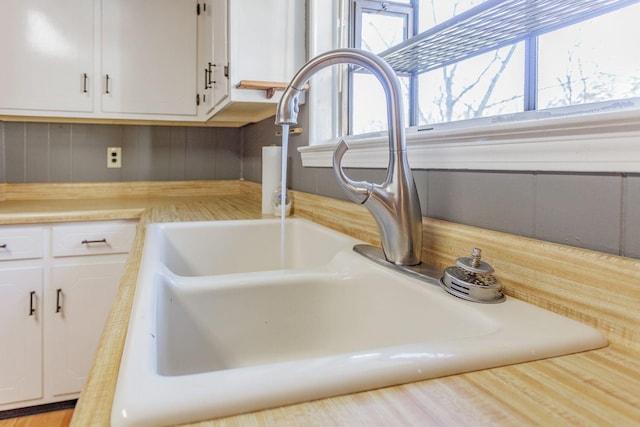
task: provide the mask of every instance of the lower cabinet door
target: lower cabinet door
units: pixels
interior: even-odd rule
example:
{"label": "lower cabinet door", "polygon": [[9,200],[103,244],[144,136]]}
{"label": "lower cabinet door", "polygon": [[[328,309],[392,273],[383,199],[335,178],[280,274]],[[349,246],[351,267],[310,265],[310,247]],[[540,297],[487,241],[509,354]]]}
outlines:
{"label": "lower cabinet door", "polygon": [[47,375],[51,382],[52,393],[56,396],[80,392],[87,378],[103,329],[111,308],[124,268],[124,262],[109,263],[64,265],[51,267],[51,285],[47,293],[49,297],[46,310],[50,313],[48,316],[46,353],[50,360],[49,366],[51,370]]}
{"label": "lower cabinet door", "polygon": [[43,395],[42,358],[42,329],[43,269],[39,267],[0,270],[0,411],[3,404],[40,399]]}

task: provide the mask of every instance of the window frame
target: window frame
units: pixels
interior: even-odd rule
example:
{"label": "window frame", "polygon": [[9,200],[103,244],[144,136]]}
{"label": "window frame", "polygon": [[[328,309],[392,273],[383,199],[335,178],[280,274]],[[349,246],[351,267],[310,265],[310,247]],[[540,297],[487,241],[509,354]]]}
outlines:
{"label": "window frame", "polygon": [[[351,15],[350,24],[350,46],[359,48],[361,44],[362,30],[362,17],[364,13],[387,13],[391,15],[399,15],[406,14],[410,23],[407,27],[412,27],[399,46],[410,44],[412,39],[419,32],[420,0],[408,0],[402,3],[386,2],[382,0],[345,0],[350,2]],[[544,35],[549,31],[536,30],[522,36],[515,36],[513,43],[523,43],[524,55],[522,64],[523,70],[523,85],[522,89],[523,99],[521,106],[523,112],[535,110],[539,107],[539,55],[540,37]],[[404,73],[398,72],[398,76],[409,77],[409,96],[407,108],[409,114],[408,121],[408,127],[419,125],[420,101],[419,96],[421,71]],[[579,18],[570,19],[552,24],[549,28],[554,31],[562,29],[568,26],[618,10],[632,4],[622,2],[597,13],[591,11]],[[496,3],[487,1],[487,8],[482,4],[465,11],[425,32],[440,31],[436,29],[447,25],[448,21],[464,22],[476,13],[481,14],[494,9]],[[354,103],[353,88],[353,76],[355,72],[349,70],[347,89],[348,97],[346,103],[348,123],[344,127],[351,135],[353,130],[353,107]],[[481,49],[455,62],[443,62],[442,67],[455,64],[466,59],[483,53],[492,52],[511,43],[502,42],[493,49]],[[383,58],[390,52],[395,52],[396,45],[383,52],[378,52]],[[432,71],[440,68],[431,68],[426,71]],[[422,33],[416,38],[421,41]],[[477,8],[481,11],[474,12]]]}
{"label": "window frame", "polygon": [[[640,173],[640,97],[623,101],[601,102],[590,106],[578,116],[576,109],[585,110],[584,104],[560,109],[528,111],[523,113],[464,121],[419,128],[414,127],[407,130],[408,161],[413,169],[455,169],[475,170]],[[337,141],[344,133],[344,128],[334,121],[332,136],[328,136],[326,122],[314,119],[316,112],[342,111],[339,100],[330,107],[317,102],[313,92],[325,93],[345,89],[346,79],[337,78],[321,85],[311,86],[308,108],[309,120],[309,145],[298,148],[304,167],[332,167],[332,154]],[[387,166],[388,145],[385,133],[349,136],[351,149],[345,160],[345,167],[364,168],[383,168]],[[330,0],[332,8],[327,8],[326,0],[309,0],[310,10],[309,40],[336,28],[344,28],[349,19],[345,0]],[[331,48],[346,47],[346,37],[337,37],[332,45],[319,48],[314,42],[310,43],[309,56],[313,57]],[[323,18],[332,25],[323,27],[318,24]],[[335,10],[343,10],[340,15]]]}

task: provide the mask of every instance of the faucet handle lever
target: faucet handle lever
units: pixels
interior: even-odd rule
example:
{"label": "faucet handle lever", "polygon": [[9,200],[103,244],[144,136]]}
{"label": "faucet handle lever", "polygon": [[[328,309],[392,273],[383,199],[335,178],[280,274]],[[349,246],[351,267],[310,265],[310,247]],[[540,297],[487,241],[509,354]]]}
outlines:
{"label": "faucet handle lever", "polygon": [[342,161],[345,154],[350,147],[344,138],[340,138],[340,139],[334,150],[333,157],[333,168],[339,183],[351,200],[357,203],[364,203],[369,197],[373,189],[373,184],[363,181],[355,181],[346,176],[342,167]]}

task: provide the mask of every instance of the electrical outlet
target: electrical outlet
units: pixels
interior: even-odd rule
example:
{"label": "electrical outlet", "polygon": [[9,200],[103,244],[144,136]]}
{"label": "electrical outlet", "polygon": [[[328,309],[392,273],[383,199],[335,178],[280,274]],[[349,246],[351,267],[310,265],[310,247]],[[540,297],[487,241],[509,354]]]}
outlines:
{"label": "electrical outlet", "polygon": [[107,147],[107,168],[122,168],[122,151],[121,147]]}

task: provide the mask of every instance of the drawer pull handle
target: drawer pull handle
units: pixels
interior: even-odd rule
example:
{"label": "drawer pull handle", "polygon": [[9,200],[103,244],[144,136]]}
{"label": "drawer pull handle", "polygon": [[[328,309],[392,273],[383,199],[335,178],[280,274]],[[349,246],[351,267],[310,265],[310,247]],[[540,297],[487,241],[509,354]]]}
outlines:
{"label": "drawer pull handle", "polygon": [[62,311],[61,298],[63,296],[62,289],[57,289],[56,294],[56,313],[60,313]]}
{"label": "drawer pull handle", "polygon": [[6,244],[1,244],[0,247],[0,249],[5,249],[7,248],[7,244],[5,243]]}
{"label": "drawer pull handle", "polygon": [[81,242],[83,244],[88,244],[86,245],[97,243],[102,243],[107,244],[107,240],[105,237],[104,239],[96,240],[86,240],[86,239]]}
{"label": "drawer pull handle", "polygon": [[36,308],[35,299],[36,301],[36,293],[35,291],[31,291],[30,294],[30,299],[29,316],[33,316],[35,314]]}

